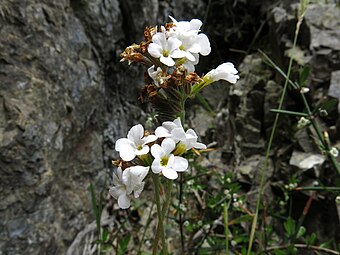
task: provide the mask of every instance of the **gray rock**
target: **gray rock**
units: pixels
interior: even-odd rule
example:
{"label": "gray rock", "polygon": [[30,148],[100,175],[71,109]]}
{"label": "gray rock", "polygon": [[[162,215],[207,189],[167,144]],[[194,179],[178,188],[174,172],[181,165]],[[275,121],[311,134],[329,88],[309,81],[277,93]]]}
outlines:
{"label": "gray rock", "polygon": [[331,73],[331,79],[329,88],[328,92],[328,96],[330,96],[336,98],[340,100],[340,69],[339,71],[335,71]]}

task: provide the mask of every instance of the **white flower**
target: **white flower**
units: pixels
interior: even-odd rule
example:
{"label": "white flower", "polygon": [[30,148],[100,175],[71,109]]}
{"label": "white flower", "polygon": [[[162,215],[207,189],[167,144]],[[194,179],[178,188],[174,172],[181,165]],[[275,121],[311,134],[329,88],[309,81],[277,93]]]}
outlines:
{"label": "white flower", "polygon": [[310,120],[304,117],[301,117],[298,122],[297,126],[299,129],[304,127],[310,124],[311,123]]}
{"label": "white flower", "polygon": [[162,72],[162,70],[159,66],[155,71],[155,67],[154,65],[147,69],[148,73],[148,74],[152,79],[153,80],[155,85],[158,86],[159,86],[159,80],[161,79],[159,79]]}
{"label": "white flower", "polygon": [[333,146],[329,152],[332,156],[336,158],[337,156],[338,158],[339,153],[338,149],[334,147]]}
{"label": "white flower", "polygon": [[179,39],[173,37],[167,38],[165,29],[166,28],[162,27],[162,32],[157,32],[152,38],[152,42],[148,47],[148,51],[151,56],[155,58],[160,58],[160,61],[164,64],[170,67],[175,65],[175,60],[174,62],[173,58],[183,58],[185,55],[185,53],[180,51],[179,52],[179,48],[182,43]]}
{"label": "white flower", "polygon": [[176,144],[171,138],[167,138],[162,141],[161,146],[158,144],[154,144],[151,148],[151,153],[154,158],[151,167],[152,171],[156,174],[161,173],[167,178],[173,180],[177,178],[178,176],[177,172],[183,172],[187,170],[188,166],[188,161],[184,158],[178,156],[174,156],[171,152],[175,149]]}
{"label": "white flower", "polygon": [[340,196],[337,196],[335,200],[337,205],[340,205]]}
{"label": "white flower", "polygon": [[213,69],[206,74],[203,78],[205,80],[209,82],[210,83],[220,80],[225,80],[233,84],[236,83],[239,78],[238,74],[237,76],[238,71],[237,70],[232,63],[228,62],[220,65],[215,69]]}
{"label": "white flower", "polygon": [[172,138],[176,143],[179,141],[184,140],[186,139],[185,132],[183,128],[179,117],[172,122],[170,121],[163,122],[162,125],[162,126],[156,128],[155,133],[155,135],[159,138]]}
{"label": "white flower", "polygon": [[181,143],[185,145],[186,150],[188,150],[192,148],[201,149],[205,149],[207,148],[205,144],[197,142],[198,137],[194,130],[192,129],[188,129],[185,134],[185,140],[180,141],[180,145]]}
{"label": "white flower", "polygon": [[119,152],[120,153],[120,157],[125,161],[129,161],[133,160],[136,156],[137,155],[143,155],[148,153],[149,151],[149,147],[147,144],[156,140],[158,138],[154,135],[149,135],[143,138],[144,134],[144,130],[143,125],[139,124],[134,126],[133,126],[128,133],[127,138],[122,138],[118,139],[115,145],[115,150]]}
{"label": "white flower", "polygon": [[206,149],[206,145],[202,143],[197,142],[198,137],[194,130],[193,129],[189,129],[185,132],[183,128],[179,117],[172,122],[170,121],[162,122],[162,126],[158,127],[155,131],[156,136],[160,138],[167,137],[167,138],[171,138],[176,142],[174,143],[178,143],[176,146],[176,150],[175,154],[177,155],[181,155],[182,154],[186,151],[192,148],[201,149]]}
{"label": "white flower", "polygon": [[186,69],[188,73],[194,72],[195,70],[195,64],[196,66],[199,62],[199,54],[195,53],[191,54],[195,57],[195,61],[191,61],[187,59],[185,59],[183,65]]}
{"label": "white flower", "polygon": [[127,168],[123,171],[119,166],[117,170],[117,175],[113,173],[113,182],[114,186],[109,189],[109,194],[118,200],[118,204],[121,209],[126,209],[130,207],[132,193],[135,198],[139,197],[144,187],[144,183],[143,180],[146,176],[149,170],[149,167],[138,166],[134,166]]}
{"label": "white flower", "polygon": [[202,22],[198,19],[193,19],[189,22],[190,21],[178,21],[171,16],[169,16],[170,18],[176,26],[177,29],[183,31],[196,31],[198,33],[201,26],[202,26]]}
{"label": "white flower", "polygon": [[165,82],[172,76],[168,74],[168,73],[164,71],[159,67],[155,70],[155,66],[153,65],[147,70],[148,74],[153,81],[156,86],[160,86],[161,85]]}
{"label": "white flower", "polygon": [[170,16],[175,26],[170,29],[169,34],[170,38],[174,37],[175,38],[179,39],[182,43],[179,48],[179,52],[185,55],[188,60],[192,62],[198,62],[198,55],[194,55],[199,53],[204,56],[210,54],[211,50],[210,43],[208,38],[205,34],[201,33],[199,35],[199,30],[202,24],[201,20],[195,19],[191,20],[190,22],[186,21],[179,21],[179,22]]}

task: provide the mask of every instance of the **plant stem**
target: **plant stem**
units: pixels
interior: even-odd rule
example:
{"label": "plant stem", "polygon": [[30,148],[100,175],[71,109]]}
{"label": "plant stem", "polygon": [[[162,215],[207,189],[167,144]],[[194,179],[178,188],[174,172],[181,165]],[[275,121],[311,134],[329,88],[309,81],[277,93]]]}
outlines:
{"label": "plant stem", "polygon": [[[311,251],[324,252],[330,254],[336,255],[340,255],[340,253],[336,251],[326,248],[304,244],[294,244],[293,246],[298,249],[313,250]],[[277,246],[269,247],[265,250],[262,251],[261,254],[276,250],[283,250],[287,249],[292,246],[289,244],[285,245],[283,245]]]}
{"label": "plant stem", "polygon": [[[263,195],[264,187],[265,172],[266,172],[268,165],[269,156],[274,136],[278,122],[279,117],[280,113],[278,112],[276,115],[268,144],[266,153],[265,157],[265,161],[262,170],[261,168],[261,173],[260,190],[257,201],[256,210],[252,223],[247,255],[250,255],[254,239],[255,233],[258,217],[261,201],[261,196]],[[292,67],[293,59],[292,56],[289,61],[288,69],[286,77],[285,82],[281,96],[279,105],[278,110],[281,110],[284,100],[287,89],[290,79],[289,79]],[[298,23],[297,21],[293,45],[293,49],[295,49],[300,28],[302,22],[306,7],[304,7],[298,18]]]}
{"label": "plant stem", "polygon": [[269,111],[276,113],[288,114],[291,115],[305,117],[309,117],[309,115],[305,113],[299,112],[290,111],[284,110],[272,109]]}
{"label": "plant stem", "polygon": [[155,203],[153,202],[149,212],[146,225],[145,225],[141,240],[140,241],[138,247],[137,254],[140,255],[141,253],[141,248],[142,244],[144,241],[145,235],[148,228],[152,220],[151,216],[152,214],[152,213]]}
{"label": "plant stem", "polygon": [[228,211],[230,204],[230,199],[227,204],[227,202],[224,202],[224,219],[225,235],[225,241],[226,255],[229,255],[229,228],[228,226],[229,222],[228,215]]}
{"label": "plant stem", "polygon": [[[318,125],[315,119],[314,117],[313,119],[313,115],[310,108],[305,96],[302,92],[301,95],[301,96],[303,100],[305,107],[310,118],[309,118],[313,127],[316,132],[319,139],[325,150],[326,149],[328,152],[330,149],[328,143],[326,142]],[[332,155],[328,155],[329,158],[331,163],[337,172],[338,175],[340,175],[340,167],[336,160]]]}
{"label": "plant stem", "polygon": [[[183,222],[182,211],[180,208],[179,213],[179,226],[180,230],[181,248],[181,253],[184,254],[184,239],[183,226]],[[182,203],[183,197],[183,174],[181,174],[180,177],[179,195],[179,209]]]}
{"label": "plant stem", "polygon": [[164,233],[163,218],[163,217],[160,200],[160,196],[159,192],[160,192],[159,178],[157,174],[152,174],[152,178],[154,183],[154,187],[155,197],[157,207],[158,221],[158,225],[159,231],[156,232],[156,234],[153,246],[153,255],[156,255],[157,253],[159,236],[161,236],[163,249],[163,255],[165,255],[167,254],[167,250]]}
{"label": "plant stem", "polygon": [[325,191],[332,191],[336,192],[340,191],[340,187],[298,187],[293,190],[295,190],[300,191],[298,190],[314,191],[318,190]]}

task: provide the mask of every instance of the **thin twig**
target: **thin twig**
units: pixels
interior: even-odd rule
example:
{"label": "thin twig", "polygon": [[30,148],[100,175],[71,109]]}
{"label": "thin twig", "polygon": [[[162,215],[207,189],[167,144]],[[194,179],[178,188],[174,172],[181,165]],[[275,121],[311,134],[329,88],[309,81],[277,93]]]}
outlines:
{"label": "thin twig", "polygon": [[[312,250],[315,251],[320,252],[324,252],[329,254],[340,255],[340,253],[336,251],[330,249],[317,246],[310,245],[304,244],[293,244],[294,247],[298,249]],[[276,250],[283,250],[287,249],[293,245],[287,244],[286,245],[282,245],[278,246],[269,247],[261,252],[262,253],[264,253]]]}

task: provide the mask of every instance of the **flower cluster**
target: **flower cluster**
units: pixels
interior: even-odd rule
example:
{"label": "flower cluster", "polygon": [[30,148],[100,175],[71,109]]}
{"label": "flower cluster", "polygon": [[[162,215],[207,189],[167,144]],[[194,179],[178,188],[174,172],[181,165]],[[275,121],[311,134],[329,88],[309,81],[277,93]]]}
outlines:
{"label": "flower cluster", "polygon": [[127,138],[122,138],[118,139],[115,145],[115,150],[118,151],[120,156],[123,161],[120,161],[117,171],[113,175],[113,182],[114,186],[110,188],[109,192],[114,198],[118,199],[118,204],[120,208],[125,209],[130,207],[130,202],[132,197],[138,198],[144,187],[144,180],[150,170],[155,174],[160,174],[171,180],[175,180],[178,176],[178,172],[185,172],[188,168],[188,160],[182,156],[185,152],[193,148],[200,149],[205,149],[206,145],[197,141],[198,137],[193,129],[189,129],[185,131],[179,118],[172,121],[167,121],[155,129],[155,135],[144,132],[144,127],[140,124],[133,126],[128,133]]}
{"label": "flower cluster", "polygon": [[[127,60],[130,62],[139,62],[148,66],[148,75],[156,89],[147,85],[148,96],[158,94],[154,90],[165,89],[169,86],[169,79],[174,76],[178,78],[178,74],[185,76],[195,71],[195,67],[199,62],[200,55],[205,56],[209,55],[211,51],[210,43],[208,37],[200,31],[202,23],[199,19],[193,19],[189,21],[178,21],[170,16],[172,22],[160,27],[146,27],[144,34],[145,41],[138,45],[134,44],[128,47],[121,55],[123,61]],[[224,80],[234,84],[239,79],[238,72],[232,63],[227,62],[210,71],[206,75],[199,79],[190,80],[191,83],[198,86],[191,86],[197,90],[188,90],[188,97],[192,96],[205,86],[211,83],[220,80]],[[177,82],[173,82],[174,86],[182,86]],[[184,79],[177,79],[177,81],[183,81]]]}

